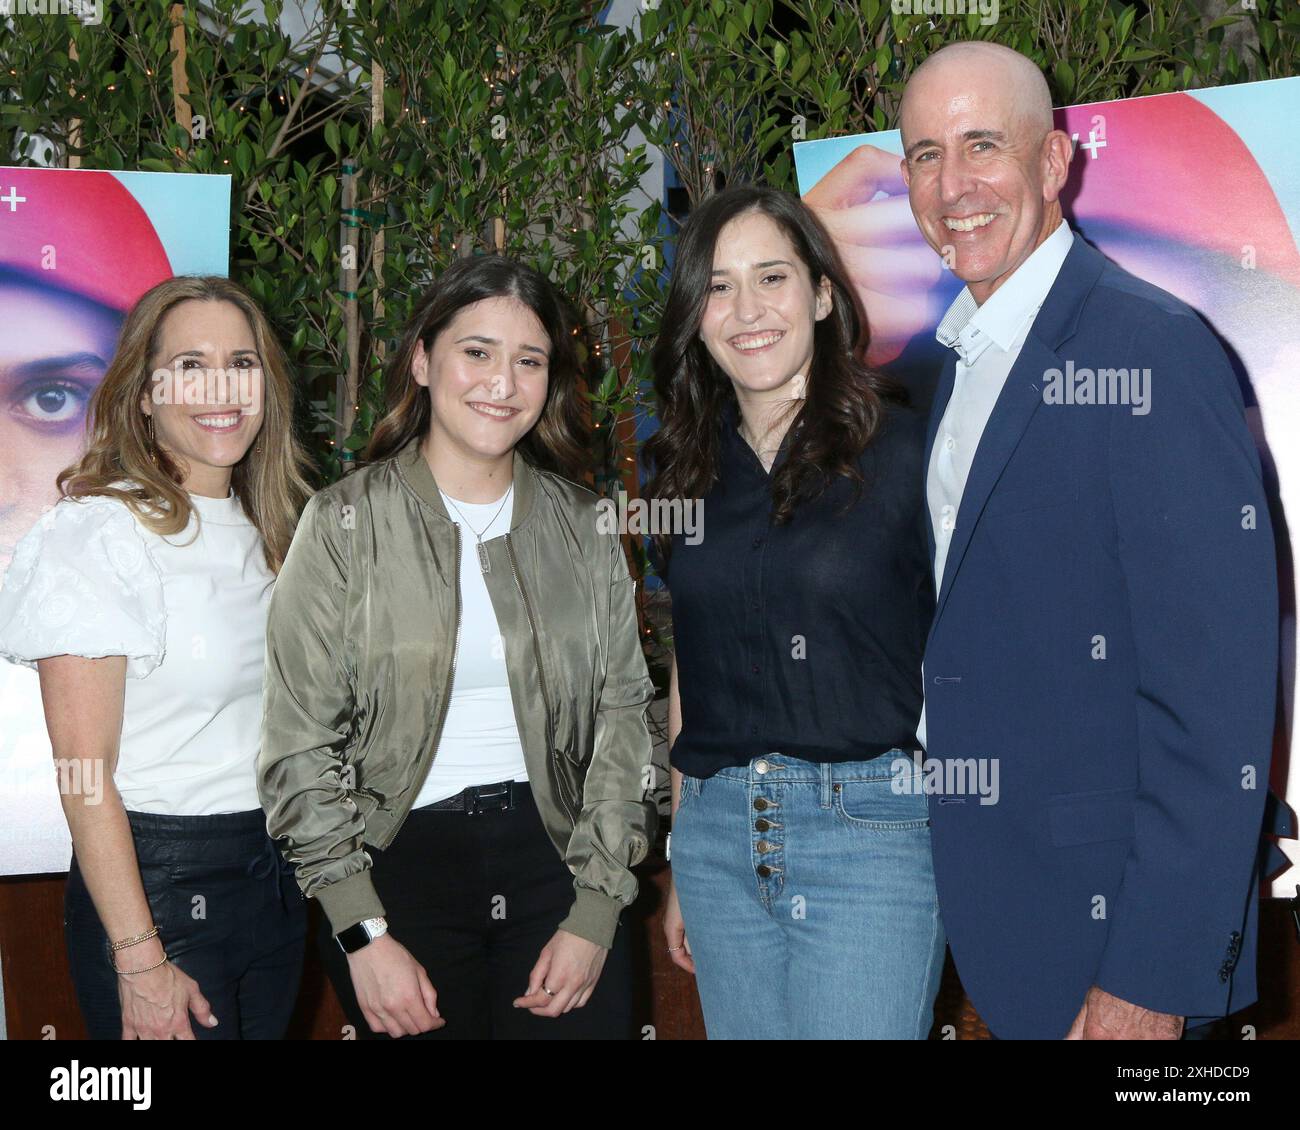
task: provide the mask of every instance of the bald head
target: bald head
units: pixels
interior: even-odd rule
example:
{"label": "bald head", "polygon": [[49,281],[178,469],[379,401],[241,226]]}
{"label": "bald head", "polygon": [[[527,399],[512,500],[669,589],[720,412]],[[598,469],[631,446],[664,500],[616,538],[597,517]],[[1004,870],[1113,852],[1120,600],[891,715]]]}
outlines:
{"label": "bald head", "polygon": [[996,43],[974,41],[950,44],[931,55],[916,68],[906,86],[900,109],[900,123],[905,147],[908,143],[908,106],[935,96],[942,97],[945,91],[966,86],[996,91],[1009,111],[1009,118],[1037,139],[1053,129],[1051,96],[1047,82],[1039,68],[1028,58],[1015,50]]}
{"label": "bald head", "polygon": [[942,48],[917,68],[907,85],[899,114],[904,153],[902,170],[913,214],[924,237],[957,276],[965,281],[977,303],[983,303],[1062,222],[1059,195],[1065,184],[1072,152],[1071,137],[1054,127],[1049,89],[1041,72],[1028,58],[1002,45],[967,41]]}

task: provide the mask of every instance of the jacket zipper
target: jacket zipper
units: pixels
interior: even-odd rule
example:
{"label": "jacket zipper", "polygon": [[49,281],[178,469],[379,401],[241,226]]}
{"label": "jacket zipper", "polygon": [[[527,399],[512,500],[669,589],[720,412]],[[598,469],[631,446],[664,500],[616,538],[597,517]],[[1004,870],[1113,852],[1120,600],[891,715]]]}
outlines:
{"label": "jacket zipper", "polygon": [[540,646],[530,602],[517,568],[516,558],[510,540],[509,533],[504,538],[511,565],[512,574],[523,601],[530,630],[546,716],[546,727],[549,752],[556,780],[556,792],[571,823],[576,824],[576,819],[564,794],[563,782],[558,761],[558,752],[555,747],[553,724]]}
{"label": "jacket zipper", "polygon": [[[448,710],[454,682],[458,650],[462,613],[461,593],[459,580],[461,543],[459,524],[454,523],[454,557],[456,625],[453,640],[452,656],[439,715],[431,747],[430,762],[436,753]],[[388,837],[385,846],[392,843],[408,817],[417,795],[412,794],[412,803]],[[416,794],[423,783],[423,777],[415,787]]]}

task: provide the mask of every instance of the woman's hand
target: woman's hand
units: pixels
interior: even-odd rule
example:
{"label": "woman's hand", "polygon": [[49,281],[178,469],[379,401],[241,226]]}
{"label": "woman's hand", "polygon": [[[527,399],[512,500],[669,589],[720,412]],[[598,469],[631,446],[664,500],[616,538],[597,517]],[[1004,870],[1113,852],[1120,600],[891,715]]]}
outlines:
{"label": "woman's hand", "polygon": [[562,930],[558,930],[542,950],[531,972],[526,994],[512,1002],[516,1008],[527,1008],[533,1015],[555,1017],[585,1005],[593,992],[602,971],[608,951],[604,947]]}
{"label": "woman's hand", "polygon": [[[122,1040],[195,1040],[189,1017],[192,1012],[196,1021],[206,1027],[215,1027],[218,1022],[196,982],[172,963],[168,962],[146,972],[133,975],[119,975],[119,992],[123,1025]],[[157,957],[148,961],[161,960],[161,946]]]}
{"label": "woman's hand", "polygon": [[437,996],[425,970],[391,934],[384,934],[347,957],[354,990],[365,1020],[373,1032],[385,1032],[393,1038],[439,1029],[447,1024],[437,1011]]}
{"label": "woman's hand", "polygon": [[673,963],[689,973],[694,974],[695,969],[675,888],[675,883],[670,877],[670,881],[663,923],[664,932],[670,957]]}

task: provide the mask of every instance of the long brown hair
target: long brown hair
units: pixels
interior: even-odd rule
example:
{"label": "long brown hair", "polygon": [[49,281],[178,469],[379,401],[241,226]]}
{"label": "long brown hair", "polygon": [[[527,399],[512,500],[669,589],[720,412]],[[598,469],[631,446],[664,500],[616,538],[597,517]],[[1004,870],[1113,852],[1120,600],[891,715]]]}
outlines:
{"label": "long brown hair", "polygon": [[415,382],[411,366],[418,350],[429,350],[438,335],[463,308],[486,298],[513,297],[533,311],[550,339],[547,400],[536,425],[519,441],[519,449],[532,464],[574,480],[582,477],[587,435],[578,383],[579,362],[574,342],[575,325],[569,310],[555,287],[537,271],[505,256],[490,255],[457,260],[420,298],[391,360],[385,382],[388,411],[375,428],[363,458],[368,462],[385,459],[429,431],[431,412],[429,389]]}
{"label": "long brown hair", "polygon": [[[739,410],[734,387],[701,340],[699,331],[709,294],[716,244],[723,226],[740,215],[757,212],[766,215],[781,228],[808,269],[814,287],[824,278],[830,281],[832,312],[815,324],[813,355],[803,401],[796,404],[798,418],[791,424],[786,461],[772,474],[772,520],[779,524],[791,520],[797,507],[819,495],[836,475],[862,486],[857,460],[879,429],[885,400],[906,400],[902,387],[869,369],[860,356],[866,339],[855,296],[831,240],[807,206],[790,194],[764,186],[741,185],[724,189],[692,212],[679,237],[673,274],[657,338],[651,353],[659,428],[643,445],[643,458],[652,475],[646,493],[653,499],[702,499],[717,478],[722,420],[728,408]],[[656,535],[656,546],[665,562],[672,548],[669,536]]]}
{"label": "long brown hair", "polygon": [[[141,297],[125,319],[112,363],[90,399],[85,450],[79,460],[56,476],[57,487],[65,497],[105,496],[120,499],[151,531],[164,536],[180,533],[188,525],[192,508],[184,488],[181,468],[152,438],[140,401],[151,394],[153,367],[164,317],[180,303],[189,300],[229,302],[243,312],[252,331],[263,372],[263,421],[256,443],[232,469],[232,485],[247,516],[262,537],[268,568],[277,573],[288,550],[298,516],[311,489],[306,477],[312,467],[293,432],[293,386],[287,361],[264,314],[250,294],[232,280],[215,276],[177,276],[156,285]],[[114,485],[127,478],[135,486]]]}

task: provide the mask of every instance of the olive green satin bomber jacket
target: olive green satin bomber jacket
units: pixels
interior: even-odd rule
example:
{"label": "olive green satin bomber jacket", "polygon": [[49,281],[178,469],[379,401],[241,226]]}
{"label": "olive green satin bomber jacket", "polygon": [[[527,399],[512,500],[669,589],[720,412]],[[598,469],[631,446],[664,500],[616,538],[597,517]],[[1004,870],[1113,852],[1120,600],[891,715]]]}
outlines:
{"label": "olive green satin bomber jacket", "polygon": [[[319,899],[335,933],[363,919],[385,914],[372,883],[366,844],[383,849],[396,838],[434,758],[454,676],[455,644],[460,625],[459,556],[461,531],[448,515],[417,439],[393,457],[363,468],[316,494],[305,508],[273,594],[268,621],[265,696],[258,785],[270,835],[283,841],[304,895]],[[575,901],[561,928],[605,947],[611,946],[621,909],[637,897],[637,881],[630,869],[647,854],[658,817],[646,795],[652,746],[644,714],[654,694],[640,644],[632,582],[618,536],[598,529],[596,494],[531,466],[516,452],[512,525],[508,534],[484,542],[490,566],[485,578],[502,637],[511,694],[533,795],[550,838],[574,875]],[[458,860],[429,860],[430,867],[458,865]]]}

